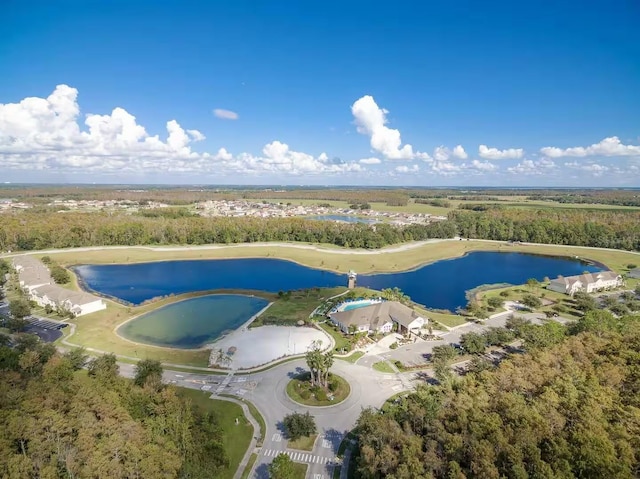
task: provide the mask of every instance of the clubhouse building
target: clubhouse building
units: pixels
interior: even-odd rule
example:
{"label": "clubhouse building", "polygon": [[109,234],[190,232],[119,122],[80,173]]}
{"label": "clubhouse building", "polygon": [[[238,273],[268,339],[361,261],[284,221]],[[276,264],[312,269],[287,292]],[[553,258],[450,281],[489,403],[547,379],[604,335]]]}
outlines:
{"label": "clubhouse building", "polygon": [[345,333],[356,333],[360,332],[373,333],[388,333],[394,330],[394,326],[398,332],[404,334],[417,333],[429,320],[420,316],[411,308],[396,301],[383,301],[353,309],[334,312],[329,313],[330,320],[335,324]]}

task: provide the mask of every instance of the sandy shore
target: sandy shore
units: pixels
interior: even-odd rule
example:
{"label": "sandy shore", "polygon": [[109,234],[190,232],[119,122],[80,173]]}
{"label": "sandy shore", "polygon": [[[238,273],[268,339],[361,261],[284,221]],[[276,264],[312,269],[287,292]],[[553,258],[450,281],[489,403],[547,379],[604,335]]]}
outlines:
{"label": "sandy shore", "polygon": [[225,354],[231,347],[235,348],[235,352],[230,357],[230,361],[218,363],[222,366],[234,369],[245,369],[258,366],[286,356],[305,353],[313,341],[320,340],[325,348],[329,343],[327,336],[321,331],[313,327],[264,326],[253,329],[241,328],[212,343],[212,357],[215,358],[220,350]]}

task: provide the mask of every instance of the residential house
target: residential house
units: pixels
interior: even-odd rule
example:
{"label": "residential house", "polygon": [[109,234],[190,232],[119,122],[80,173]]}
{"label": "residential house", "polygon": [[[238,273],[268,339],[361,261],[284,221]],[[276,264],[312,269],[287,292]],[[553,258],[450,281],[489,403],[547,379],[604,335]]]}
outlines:
{"label": "residential house", "polygon": [[345,311],[334,312],[329,315],[332,322],[338,326],[344,333],[359,332],[374,332],[388,333],[392,331],[395,324],[398,331],[402,333],[410,333],[420,329],[427,323],[426,319],[421,317],[411,308],[395,301],[385,301],[379,303]]}
{"label": "residential house", "polygon": [[42,307],[50,306],[56,309],[63,309],[71,312],[76,316],[80,316],[101,310],[106,309],[106,305],[104,301],[98,297],[85,292],[69,290],[56,285],[43,285],[31,291],[30,298]]}
{"label": "residential house", "polygon": [[30,292],[31,290],[40,286],[52,284],[53,282],[48,269],[41,261],[34,257],[28,255],[24,255],[13,258],[13,266],[17,273],[20,286]]}
{"label": "residential house", "polygon": [[19,284],[29,295],[30,300],[34,301],[42,307],[50,306],[56,309],[63,309],[71,312],[76,316],[80,316],[101,310],[106,309],[106,303],[100,298],[89,293],[70,290],[57,285],[51,277],[49,270],[39,259],[28,255],[23,255],[13,258],[13,265],[18,274]]}
{"label": "residential house", "polygon": [[612,271],[604,271],[595,273],[587,273],[580,275],[564,277],[561,276],[556,279],[550,281],[547,289],[573,296],[576,292],[581,291],[588,293],[608,289],[612,289],[621,286],[623,282],[622,276]]}

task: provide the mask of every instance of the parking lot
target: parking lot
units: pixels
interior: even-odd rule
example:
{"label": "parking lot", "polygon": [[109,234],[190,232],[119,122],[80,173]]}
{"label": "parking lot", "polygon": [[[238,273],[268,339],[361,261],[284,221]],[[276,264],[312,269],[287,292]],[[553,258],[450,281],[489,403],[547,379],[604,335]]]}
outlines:
{"label": "parking lot", "polygon": [[[24,318],[28,324],[24,331],[26,333],[35,334],[44,342],[53,342],[62,336],[62,329],[68,326],[66,323],[55,321],[46,318],[42,318],[32,315]],[[9,318],[9,307],[5,300],[0,302],[0,316]]]}

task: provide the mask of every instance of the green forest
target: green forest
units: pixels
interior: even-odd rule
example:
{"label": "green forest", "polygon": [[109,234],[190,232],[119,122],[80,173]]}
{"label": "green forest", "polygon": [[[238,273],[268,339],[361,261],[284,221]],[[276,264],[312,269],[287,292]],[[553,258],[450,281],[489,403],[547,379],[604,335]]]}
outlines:
{"label": "green forest", "polygon": [[115,245],[222,244],[276,241],[290,241],[332,244],[349,248],[380,248],[391,244],[435,238],[451,238],[457,235],[467,238],[612,248],[630,250],[640,250],[640,212],[592,211],[565,209],[543,210],[491,207],[482,204],[479,212],[469,209],[458,209],[451,212],[447,220],[432,223],[397,226],[382,223],[374,225],[340,223],[325,221],[311,221],[301,218],[279,218],[225,217],[207,218],[182,214],[178,210],[170,209],[164,214],[157,213],[136,215],[108,212],[81,213],[77,212],[56,213],[32,211],[4,214],[0,229],[0,250],[37,250],[41,249]]}
{"label": "green forest", "polygon": [[403,228],[397,228],[388,224],[378,224],[375,228],[362,224],[352,224],[323,221],[311,221],[300,218],[243,218],[221,217],[212,218],[196,217],[146,217],[123,214],[97,213],[45,213],[23,212],[16,214],[4,214],[0,226],[0,250],[36,250],[40,249],[108,245],[187,244],[236,243],[274,241],[294,241],[332,244],[354,248],[375,248],[406,241],[454,237],[456,232],[454,224],[446,221],[425,225],[410,225]]}
{"label": "green forest", "polygon": [[359,418],[356,430],[359,443],[357,474],[361,479],[482,478],[631,478],[640,476],[640,317],[632,315],[618,318],[606,311],[589,311],[575,326],[564,330],[564,339],[531,343],[526,354],[515,354],[496,368],[452,379],[436,387],[425,386],[384,408],[384,413],[366,409]]}
{"label": "green forest", "polygon": [[223,446],[223,432],[218,415],[202,411],[180,396],[177,388],[162,385],[160,364],[153,361],[140,361],[134,382],[119,376],[115,355],[106,355],[95,359],[88,364],[88,373],[81,369],[87,359],[80,350],[61,355],[53,345],[40,343],[32,335],[18,335],[13,348],[8,347],[8,337],[0,335],[3,344],[0,348],[0,477],[5,478],[178,478],[190,479],[219,477],[229,460]]}

